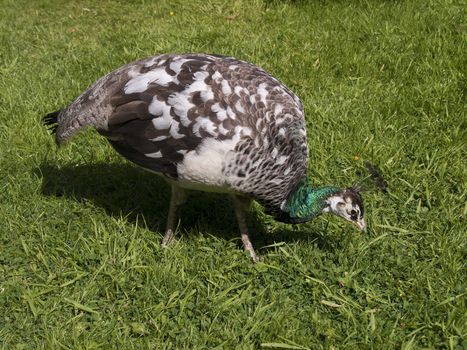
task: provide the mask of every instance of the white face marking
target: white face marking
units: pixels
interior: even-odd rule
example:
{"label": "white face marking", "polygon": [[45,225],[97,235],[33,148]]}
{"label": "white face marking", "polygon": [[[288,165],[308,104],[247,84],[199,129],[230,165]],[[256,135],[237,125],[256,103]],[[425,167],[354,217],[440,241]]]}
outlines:
{"label": "white face marking", "polygon": [[[365,229],[365,224],[364,220],[360,216],[360,209],[358,205],[352,203],[351,197],[345,197],[345,198],[341,195],[335,195],[327,199],[328,207],[323,210],[325,212],[330,212],[347,220],[356,223],[360,229]],[[351,215],[354,210],[358,219],[357,221],[352,220]]]}
{"label": "white face marking", "polygon": [[341,211],[342,202],[343,203],[345,203],[342,197],[335,195],[337,196],[332,196],[327,199],[327,202],[331,211],[335,213],[337,213]]}

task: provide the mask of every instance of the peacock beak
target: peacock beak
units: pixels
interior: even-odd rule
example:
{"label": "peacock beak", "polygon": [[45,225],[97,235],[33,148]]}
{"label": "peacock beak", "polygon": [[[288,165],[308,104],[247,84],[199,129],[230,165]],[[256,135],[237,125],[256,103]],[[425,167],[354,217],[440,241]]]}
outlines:
{"label": "peacock beak", "polygon": [[355,222],[355,223],[360,230],[365,231],[366,229],[366,224],[364,218],[361,218],[356,221]]}

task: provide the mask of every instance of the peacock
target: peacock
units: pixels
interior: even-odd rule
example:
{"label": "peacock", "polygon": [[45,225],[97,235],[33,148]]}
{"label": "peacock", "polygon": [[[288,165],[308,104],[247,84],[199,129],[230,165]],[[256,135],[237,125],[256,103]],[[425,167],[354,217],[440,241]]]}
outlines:
{"label": "peacock", "polygon": [[161,243],[166,247],[173,238],[177,220],[177,210],[185,202],[187,189],[229,194],[232,198],[243,246],[255,263],[259,259],[250,240],[246,220],[246,214],[253,199],[257,201],[268,215],[280,222],[295,224],[307,222],[323,213],[332,213],[354,224],[361,230],[365,230],[364,205],[358,186],[343,188],[332,186],[317,187],[307,176],[308,154],[307,133],[303,106],[299,98],[280,81],[259,67],[236,58],[210,54],[163,54],[129,63],[102,77],[66,107],[45,116],[44,121],[54,132],[57,146],[68,140],[76,133],[87,126],[95,128],[119,154],[141,167],[164,177],[171,186],[171,195],[165,232]]}

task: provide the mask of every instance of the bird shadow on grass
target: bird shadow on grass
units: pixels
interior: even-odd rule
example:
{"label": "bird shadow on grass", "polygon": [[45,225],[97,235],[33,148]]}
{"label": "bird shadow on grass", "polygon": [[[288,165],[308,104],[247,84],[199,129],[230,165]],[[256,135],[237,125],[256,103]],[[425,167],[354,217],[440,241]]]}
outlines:
{"label": "bird shadow on grass", "polygon": [[[38,177],[42,178],[42,193],[47,196],[71,198],[80,202],[90,202],[94,205],[104,209],[107,214],[116,217],[124,217],[129,221],[134,223],[143,221],[149,230],[163,233],[167,217],[170,195],[170,187],[163,178],[126,163],[103,163],[79,165],[67,165],[59,167],[55,165],[44,163],[34,171]],[[180,223],[178,228],[181,233],[196,229],[201,232],[229,240],[239,238],[239,230],[235,218],[232,203],[228,196],[220,194],[195,191],[191,191],[188,200],[179,210]],[[286,225],[274,228],[273,233],[269,232],[266,226],[253,211],[249,221],[252,243],[258,248],[269,246],[277,242],[284,242],[311,241],[324,249],[327,245],[322,235],[304,228],[298,230]],[[267,252],[269,248],[264,248],[260,251]]]}

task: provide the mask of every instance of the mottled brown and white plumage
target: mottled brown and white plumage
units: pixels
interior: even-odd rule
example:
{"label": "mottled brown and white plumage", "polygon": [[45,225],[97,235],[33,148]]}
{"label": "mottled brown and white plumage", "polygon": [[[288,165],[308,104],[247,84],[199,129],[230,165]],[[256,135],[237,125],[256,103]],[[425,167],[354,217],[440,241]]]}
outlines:
{"label": "mottled brown and white plumage", "polygon": [[[189,189],[230,193],[234,196],[235,207],[245,247],[256,262],[257,257],[249,240],[244,215],[251,199],[255,199],[276,219],[287,222],[299,222],[320,214],[300,216],[304,212],[288,205],[302,200],[296,196],[295,202],[290,200],[306,180],[308,153],[303,107],[298,97],[271,75],[260,68],[249,63],[228,57],[203,54],[168,54],[148,58],[125,65],[101,78],[67,107],[46,117],[47,122],[56,124],[56,140],[59,145],[84,127],[91,126],[108,139],[114,149],[126,158],[144,168],[162,175],[172,184],[172,197],[164,244],[172,239],[176,208],[184,202],[184,189]],[[340,192],[335,187],[324,191],[327,198]]]}

